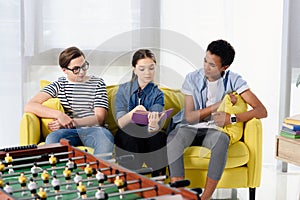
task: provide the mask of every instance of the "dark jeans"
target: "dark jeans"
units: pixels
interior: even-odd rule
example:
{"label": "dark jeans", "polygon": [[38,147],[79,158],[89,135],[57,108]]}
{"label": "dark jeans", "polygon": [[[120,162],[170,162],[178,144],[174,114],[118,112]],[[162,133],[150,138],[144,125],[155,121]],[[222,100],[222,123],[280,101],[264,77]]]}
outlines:
{"label": "dark jeans", "polygon": [[146,126],[140,126],[133,124],[129,124],[124,128],[118,130],[115,136],[116,152],[117,159],[126,157],[128,155],[133,155],[133,160],[128,159],[127,161],[119,162],[119,164],[127,168],[132,170],[136,170],[141,169],[144,163],[150,168],[154,169],[153,170],[152,177],[166,174],[167,159],[166,142],[167,137],[165,133],[161,132],[153,133],[149,133]]}

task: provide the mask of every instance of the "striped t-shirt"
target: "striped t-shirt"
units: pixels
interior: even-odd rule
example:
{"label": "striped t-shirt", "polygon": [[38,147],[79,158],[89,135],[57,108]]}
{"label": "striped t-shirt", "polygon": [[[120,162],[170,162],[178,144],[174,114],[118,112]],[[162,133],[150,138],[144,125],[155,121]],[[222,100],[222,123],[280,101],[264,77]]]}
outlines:
{"label": "striped t-shirt", "polygon": [[98,78],[94,76],[91,76],[90,79],[84,82],[69,82],[65,77],[61,77],[56,81],[53,82],[42,89],[42,92],[46,92],[54,98],[58,96],[66,114],[72,118],[81,118],[94,115],[94,107],[100,107],[108,109],[108,98],[105,84],[102,78]]}

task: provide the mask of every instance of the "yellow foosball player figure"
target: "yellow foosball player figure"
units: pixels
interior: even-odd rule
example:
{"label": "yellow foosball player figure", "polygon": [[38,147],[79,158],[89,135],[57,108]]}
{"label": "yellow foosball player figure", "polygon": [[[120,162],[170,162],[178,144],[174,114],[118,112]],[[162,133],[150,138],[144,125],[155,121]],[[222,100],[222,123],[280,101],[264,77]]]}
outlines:
{"label": "yellow foosball player figure", "polygon": [[57,159],[53,153],[52,153],[49,158],[49,162],[51,166],[52,170],[52,175],[55,176],[56,174],[56,169]]}
{"label": "yellow foosball player figure", "polygon": [[0,175],[0,189],[3,189],[4,183],[3,178],[2,180],[2,175]]}
{"label": "yellow foosball player figure", "polygon": [[117,175],[114,181],[114,183],[117,187],[119,191],[120,195],[121,200],[124,196],[122,193],[124,192],[126,184],[124,182],[119,176],[120,175]]}
{"label": "yellow foosball player figure", "polygon": [[5,163],[4,165],[2,160],[0,160],[0,173],[3,174],[5,170]]}
{"label": "yellow foosball player figure", "polygon": [[[26,190],[26,187],[27,179],[24,173],[25,172],[21,172],[19,177],[18,180],[19,184],[20,182],[21,188],[22,190]],[[26,193],[26,191],[22,191],[22,195],[23,197]]]}
{"label": "yellow foosball player figure", "polygon": [[81,199],[86,199],[87,197],[86,192],[86,188],[83,184],[82,181],[79,181],[78,184],[77,189],[80,195]]}
{"label": "yellow foosball player figure", "polygon": [[47,198],[47,194],[45,190],[44,192],[44,190],[41,186],[37,195],[37,199],[42,200],[46,200]]}
{"label": "yellow foosball player figure", "polygon": [[84,169],[85,172],[88,180],[87,186],[88,184],[88,186],[92,184],[93,183],[89,180],[92,178],[93,170],[90,166],[90,165],[91,164],[87,163]]}
{"label": "yellow foosball player figure", "polygon": [[63,174],[65,178],[67,185],[66,184],[66,189],[69,189],[71,187],[70,183],[71,179],[71,175],[72,173],[70,169],[66,166],[63,172]]}
{"label": "yellow foosball player figure", "polygon": [[44,169],[41,175],[41,180],[42,178],[45,189],[43,190],[47,191],[48,190],[49,180],[50,175],[49,174],[47,170],[45,169]]}
{"label": "yellow foosball player figure", "polygon": [[7,153],[6,154],[5,160],[7,165],[8,165],[12,164],[13,160],[13,158],[9,155],[11,154]]}
{"label": "yellow foosball player figure", "polygon": [[32,179],[34,178],[31,178],[29,183],[28,184],[28,188],[30,191],[32,197],[36,197],[35,196],[37,192],[37,186],[38,188],[37,183]]}

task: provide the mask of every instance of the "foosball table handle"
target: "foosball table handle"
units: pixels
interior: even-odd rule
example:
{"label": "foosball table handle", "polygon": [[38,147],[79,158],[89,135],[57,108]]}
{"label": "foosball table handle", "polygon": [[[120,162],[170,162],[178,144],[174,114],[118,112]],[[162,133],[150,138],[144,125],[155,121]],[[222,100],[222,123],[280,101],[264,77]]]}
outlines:
{"label": "foosball table handle", "polygon": [[10,152],[11,151],[25,150],[28,149],[36,149],[37,147],[37,145],[35,144],[32,144],[28,145],[18,146],[12,147],[8,147],[0,149],[0,151]]}

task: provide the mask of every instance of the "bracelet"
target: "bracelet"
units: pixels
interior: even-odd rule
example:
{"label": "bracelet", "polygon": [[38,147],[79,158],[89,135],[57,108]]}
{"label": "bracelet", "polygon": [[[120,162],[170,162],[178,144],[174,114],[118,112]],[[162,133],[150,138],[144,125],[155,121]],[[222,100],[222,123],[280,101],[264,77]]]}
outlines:
{"label": "bracelet", "polygon": [[148,125],[148,129],[151,131],[155,131],[156,129],[156,128],[149,126]]}

